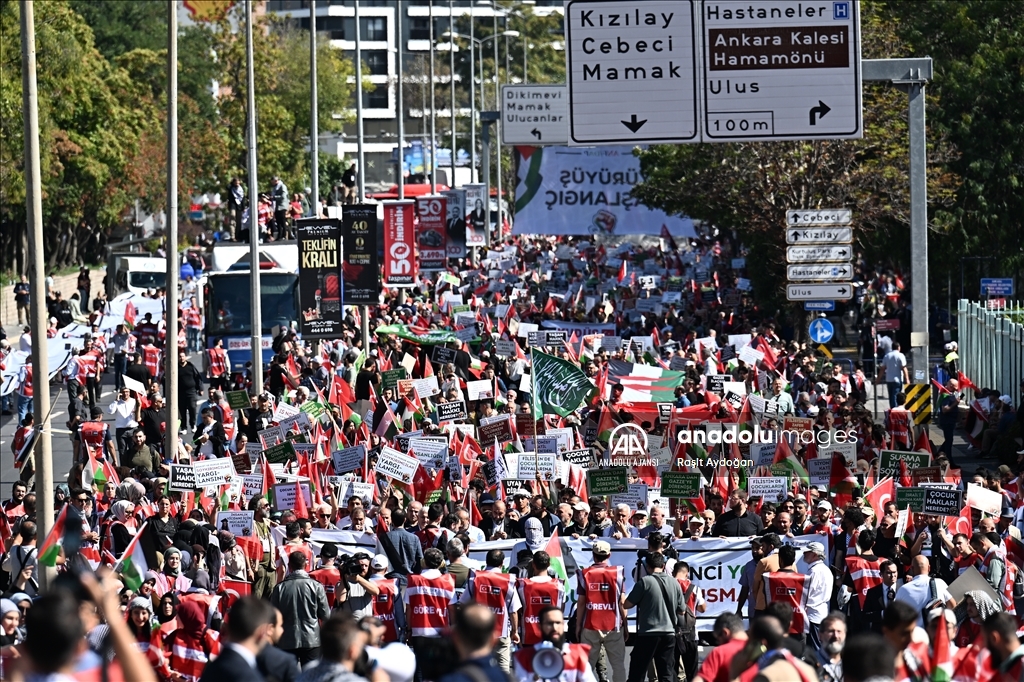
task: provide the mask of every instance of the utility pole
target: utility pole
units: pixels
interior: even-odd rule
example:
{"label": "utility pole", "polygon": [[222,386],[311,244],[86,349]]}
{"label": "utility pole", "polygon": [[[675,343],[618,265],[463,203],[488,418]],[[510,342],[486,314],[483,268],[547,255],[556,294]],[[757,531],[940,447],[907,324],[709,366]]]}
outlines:
{"label": "utility pole", "polygon": [[[30,0],[21,0],[21,31],[24,140],[24,154],[29,247],[31,258],[30,274],[31,352],[35,427],[38,434],[33,456],[36,472],[36,488],[38,492],[38,537],[45,538],[53,526],[54,486],[50,422],[50,401],[48,357],[44,340],[47,327],[47,311],[45,299],[45,284],[42,198],[40,161],[36,56],[34,25],[34,5]],[[54,570],[40,567],[41,586],[45,591],[55,574]]]}
{"label": "utility pole", "polygon": [[[470,65],[469,74],[470,96],[471,123],[470,166],[471,172],[471,182],[479,181],[479,174],[474,181],[472,173],[476,171],[476,165],[477,161],[476,152],[477,118],[475,95],[475,23],[474,8],[471,3],[469,8],[470,38]],[[483,87],[482,78],[481,79],[481,87]]]}
{"label": "utility pole", "polygon": [[451,122],[451,176],[449,179],[449,186],[454,189],[455,185],[456,157],[457,141],[456,106],[454,74],[455,61],[454,54],[455,39],[454,8],[453,0],[449,0],[449,31],[450,77]]}
{"label": "utility pole", "polygon": [[[500,132],[498,128],[500,122],[495,120],[495,140],[494,145],[496,153],[496,186],[497,222],[495,229],[500,241],[502,226],[502,168]],[[498,30],[497,16],[498,8],[497,3],[494,3],[493,12],[493,32],[492,37],[494,44],[495,92],[495,112],[501,112],[500,97],[500,71]],[[486,211],[488,229],[490,222],[489,196],[488,194]],[[489,238],[488,244],[494,243],[493,238]]]}
{"label": "utility pole", "polygon": [[247,103],[247,140],[249,188],[250,272],[251,285],[250,302],[252,325],[250,340],[252,363],[252,390],[257,394],[263,391],[261,293],[259,259],[259,229],[257,219],[257,203],[258,195],[256,117],[253,42],[253,13],[252,0],[246,0],[245,7],[246,15]]}
{"label": "utility pole", "polygon": [[[396,29],[398,33],[397,40],[397,60],[396,64],[398,80],[396,99],[398,147],[397,182],[399,200],[404,200],[405,196],[404,161],[404,139],[405,135],[404,118],[404,92],[403,49],[404,41],[401,31],[401,22],[398,22]],[[397,13],[399,17],[403,16],[403,0],[397,0]],[[405,289],[399,289],[400,295]]]}
{"label": "utility pole", "polygon": [[361,53],[360,0],[356,0],[354,5],[355,29],[356,92],[357,138],[357,186],[358,190],[357,203],[363,203],[365,199],[365,178],[364,145],[363,97]]}
{"label": "utility pole", "polygon": [[429,56],[430,63],[429,68],[430,114],[430,156],[431,170],[430,174],[431,194],[436,194],[437,190],[436,134],[436,114],[434,86],[435,82],[435,38],[433,8],[432,1],[428,4],[429,38],[430,45]]}
{"label": "utility pole", "polygon": [[[179,411],[178,379],[179,365],[176,340],[178,328],[178,284],[180,277],[178,258],[178,176],[177,98],[178,78],[177,49],[177,1],[167,2],[168,12],[168,52],[167,65],[168,77],[167,100],[167,176],[166,180],[167,230],[166,313],[165,382],[165,392],[167,411],[164,451],[169,456],[177,452],[178,438],[178,422],[182,416]],[[182,424],[181,428],[188,428],[188,424]]]}
{"label": "utility pole", "polygon": [[319,196],[318,136],[318,86],[316,9],[316,0],[310,0],[310,51],[311,73],[311,131],[310,135],[311,157],[311,195],[310,200],[313,217],[319,217],[320,213]]}

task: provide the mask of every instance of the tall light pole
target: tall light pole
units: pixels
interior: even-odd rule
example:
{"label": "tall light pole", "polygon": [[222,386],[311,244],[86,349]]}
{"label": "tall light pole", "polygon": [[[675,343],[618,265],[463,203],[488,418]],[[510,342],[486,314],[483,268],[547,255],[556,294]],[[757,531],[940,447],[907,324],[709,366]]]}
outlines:
{"label": "tall light pole", "polygon": [[[404,96],[403,92],[404,84],[403,59],[403,38],[401,34],[401,21],[403,6],[403,0],[396,0],[396,15],[398,19],[394,24],[397,35],[397,58],[396,67],[398,82],[396,97],[398,148],[397,182],[398,188],[398,200],[404,200],[405,196],[404,161]],[[400,295],[404,293],[405,289],[399,289]]]}
{"label": "tall light pole", "polygon": [[[356,88],[357,144],[357,193],[358,204],[365,200],[364,136],[363,107],[362,96],[363,98],[361,52],[360,0],[356,0],[354,4]],[[368,339],[363,342],[368,343]]]}
{"label": "tall light pole", "polygon": [[252,0],[245,1],[246,22],[247,116],[247,137],[249,196],[250,276],[251,282],[250,305],[252,324],[250,339],[252,358],[252,389],[257,394],[263,390],[262,339],[262,322],[259,256],[259,234],[257,202],[258,198],[256,118],[253,40],[253,13]]}
{"label": "tall light pole", "polygon": [[[168,54],[167,61],[168,77],[167,100],[167,175],[166,179],[167,205],[167,224],[166,319],[167,339],[176,339],[178,327],[178,283],[180,276],[178,261],[178,176],[177,98],[178,76],[177,53],[177,0],[168,3]],[[165,453],[177,453],[179,414],[178,376],[179,362],[176,351],[165,352],[165,382],[167,411],[167,426],[165,434]],[[176,344],[168,344],[168,349],[176,348]],[[183,423],[183,429],[191,426]]]}
{"label": "tall light pole", "polygon": [[[37,85],[33,1],[21,0],[20,8],[24,135],[24,176],[26,184],[26,208],[31,259],[30,282],[30,304],[32,335],[31,359],[35,425],[38,435],[34,451],[34,458],[39,496],[38,508],[44,513],[38,514],[38,537],[46,537],[54,523],[52,513],[46,513],[54,507],[54,487],[51,446],[49,373],[45,339],[48,313],[43,293],[45,288],[44,252]],[[55,575],[53,571],[44,569],[38,572],[45,589]]]}
{"label": "tall light pole", "polygon": [[318,87],[317,78],[318,74],[317,57],[316,0],[310,0],[310,51],[311,73],[311,128],[310,135],[311,157],[311,193],[310,202],[314,217],[319,217],[320,213],[319,199],[318,130]]}
{"label": "tall light pole", "polygon": [[472,182],[472,174],[476,168],[476,141],[477,121],[475,91],[475,51],[474,47],[475,39],[475,22],[474,9],[471,3],[469,8],[470,40],[470,65],[469,74],[470,96],[471,124],[470,165]]}
{"label": "tall light pole", "polygon": [[449,179],[449,186],[454,188],[455,184],[456,159],[457,137],[456,112],[456,99],[455,94],[454,71],[455,62],[454,55],[454,42],[453,37],[455,32],[454,17],[454,5],[453,0],[449,0],[449,35],[448,43],[450,58],[450,84],[451,118],[451,176]]}
{"label": "tall light pole", "polygon": [[[496,190],[497,220],[495,228],[500,237],[502,226],[502,167],[501,162],[500,117],[495,126],[496,176]],[[498,40],[494,39],[494,48],[495,88],[495,102],[494,111],[500,112],[500,69]],[[493,30],[492,37],[498,37],[498,25],[497,21],[498,13],[498,7],[494,2],[493,23]],[[487,222],[489,227],[489,205]],[[486,198],[489,204],[489,197]]]}
{"label": "tall light pole", "polygon": [[430,44],[429,57],[430,62],[429,69],[430,113],[430,155],[431,171],[430,176],[431,194],[435,194],[437,190],[436,136],[436,114],[434,84],[435,80],[435,48],[434,27],[433,6],[432,1],[428,4],[429,22],[429,40]]}

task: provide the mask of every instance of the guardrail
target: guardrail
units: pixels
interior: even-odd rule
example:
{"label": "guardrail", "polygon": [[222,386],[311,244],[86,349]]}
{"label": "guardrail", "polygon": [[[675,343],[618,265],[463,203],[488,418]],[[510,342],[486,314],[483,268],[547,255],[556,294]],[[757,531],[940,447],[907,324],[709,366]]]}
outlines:
{"label": "guardrail", "polygon": [[1024,323],[1024,309],[1016,302],[1003,303],[1001,307],[990,308],[986,304],[960,299],[957,310],[958,322],[959,353],[962,371],[978,388],[993,388],[1016,399],[1019,394],[1018,388],[1024,376]]}

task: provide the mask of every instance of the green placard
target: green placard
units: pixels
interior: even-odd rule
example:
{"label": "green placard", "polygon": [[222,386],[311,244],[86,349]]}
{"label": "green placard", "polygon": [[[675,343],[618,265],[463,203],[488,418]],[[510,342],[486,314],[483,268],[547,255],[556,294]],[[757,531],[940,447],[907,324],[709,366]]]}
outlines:
{"label": "green placard", "polygon": [[616,467],[614,468],[589,470],[587,474],[588,478],[588,491],[590,495],[611,495],[628,492],[628,470],[624,467]]}
{"label": "green placard", "polygon": [[927,490],[925,488],[913,487],[897,487],[895,502],[899,510],[904,510],[909,506],[912,512],[918,513],[922,512],[925,498]]}
{"label": "green placard", "polygon": [[306,401],[299,407],[300,411],[305,413],[314,421],[326,412],[326,408],[320,403],[316,401]]}
{"label": "green placard", "polygon": [[251,406],[251,400],[249,394],[245,391],[229,391],[225,393],[225,399],[231,409],[245,409]]}
{"label": "green placard", "polygon": [[927,467],[931,464],[931,454],[926,452],[911,452],[888,450],[883,450],[881,453],[879,480],[889,476],[898,477],[900,473],[900,467],[899,463],[901,460],[906,461],[909,472],[915,469]]}
{"label": "green placard", "polygon": [[471,306],[467,304],[462,305],[457,305],[452,307],[451,311],[452,315],[465,312],[471,312]]}
{"label": "green placard", "polygon": [[381,390],[396,389],[398,381],[407,378],[407,370],[403,367],[389,370],[382,372]]}
{"label": "green placard", "polygon": [[770,467],[771,476],[783,477],[787,477],[787,488],[792,487],[792,483],[791,479],[794,472],[790,468],[782,464],[772,464]]}
{"label": "green placard", "polygon": [[700,481],[701,477],[699,473],[665,472],[662,475],[661,497],[683,499],[697,499],[700,495]]}
{"label": "green placard", "polygon": [[296,459],[294,448],[291,441],[285,441],[263,451],[268,463],[277,463],[282,464],[292,460]]}

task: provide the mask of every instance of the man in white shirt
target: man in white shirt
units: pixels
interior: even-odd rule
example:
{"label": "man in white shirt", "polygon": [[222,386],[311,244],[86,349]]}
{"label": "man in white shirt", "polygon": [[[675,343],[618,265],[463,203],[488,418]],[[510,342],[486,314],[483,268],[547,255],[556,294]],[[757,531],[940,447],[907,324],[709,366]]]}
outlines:
{"label": "man in white shirt", "polygon": [[640,537],[645,538],[652,533],[659,533],[663,535],[672,536],[675,534],[673,526],[665,523],[665,512],[657,505],[653,505],[650,510],[649,523],[650,524],[640,529]]}
{"label": "man in white shirt", "polygon": [[896,397],[901,391],[903,386],[910,383],[906,357],[900,351],[900,343],[893,341],[892,350],[883,357],[883,367],[885,374],[885,380],[888,390],[890,409],[897,406]]}
{"label": "man in white shirt", "polygon": [[821,648],[818,632],[818,628],[829,612],[829,603],[834,583],[834,577],[830,569],[823,560],[825,553],[824,544],[817,542],[812,542],[805,546],[803,556],[804,562],[808,565],[807,574],[810,578],[807,584],[806,613],[810,624],[811,641],[817,650]]}
{"label": "man in white shirt", "polygon": [[897,591],[895,599],[909,604],[914,607],[918,615],[918,627],[924,627],[922,612],[925,607],[929,607],[936,601],[940,601],[948,608],[952,609],[956,607],[956,602],[949,592],[947,585],[943,580],[930,578],[930,565],[927,557],[920,555],[913,558],[910,573],[913,577],[911,581],[905,584]]}
{"label": "man in white shirt", "polygon": [[115,416],[114,425],[119,458],[123,458],[126,451],[130,444],[128,439],[130,435],[139,425],[135,419],[136,401],[128,388],[122,387],[118,392],[118,398],[108,407],[108,413]]}
{"label": "man in white shirt", "polygon": [[640,538],[639,529],[631,524],[632,510],[628,504],[621,503],[616,505],[614,514],[613,523],[603,530],[602,535],[603,537],[615,539],[632,538]]}
{"label": "man in white shirt", "polygon": [[486,541],[483,531],[479,528],[472,525],[469,510],[462,506],[457,506],[455,512],[460,522],[459,531],[463,531],[467,533],[472,543],[481,543]]}

